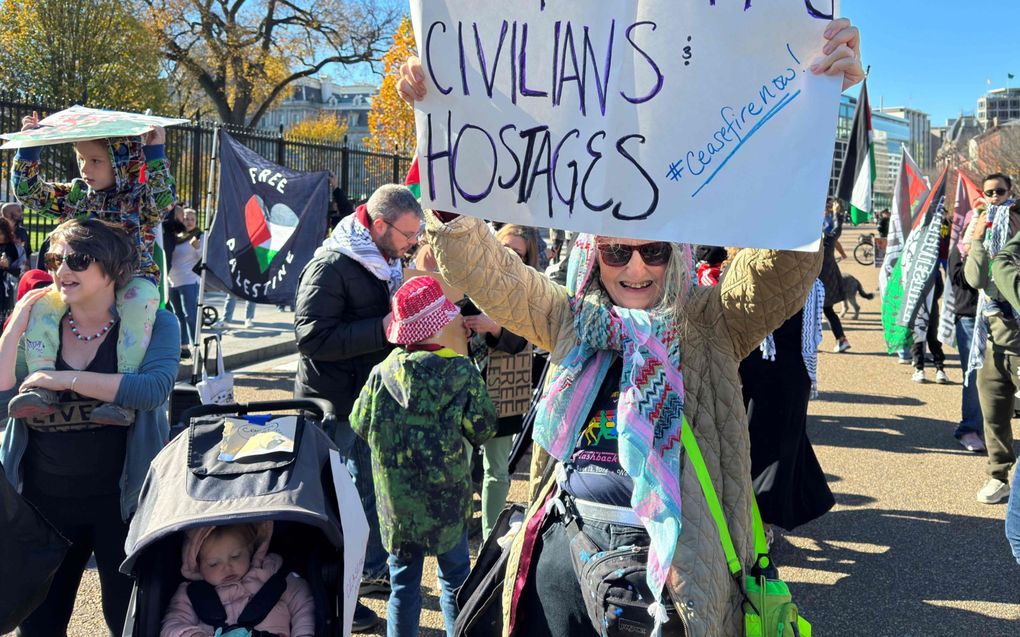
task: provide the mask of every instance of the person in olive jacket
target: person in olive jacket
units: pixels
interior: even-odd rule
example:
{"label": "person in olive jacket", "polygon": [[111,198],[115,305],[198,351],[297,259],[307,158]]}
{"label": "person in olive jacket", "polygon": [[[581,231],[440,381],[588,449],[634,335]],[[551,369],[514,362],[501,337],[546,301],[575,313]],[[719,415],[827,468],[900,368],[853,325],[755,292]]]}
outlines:
{"label": "person in olive jacket", "polygon": [[[368,202],[340,222],[301,273],[296,297],[295,330],[299,359],[295,383],[295,397],[317,397],[329,400],[335,408],[338,420],[333,438],[356,484],[370,527],[362,585],[362,592],[388,592],[387,554],[381,544],[377,520],[370,451],[366,443],[355,435],[348,421],[351,409],[372,368],[386,358],[392,346],[385,338],[385,329],[390,321],[390,299],[402,282],[401,257],[417,244],[423,213],[418,201],[405,186],[385,185],[376,190]],[[355,614],[356,629],[368,629],[378,621],[370,609],[359,604]]]}

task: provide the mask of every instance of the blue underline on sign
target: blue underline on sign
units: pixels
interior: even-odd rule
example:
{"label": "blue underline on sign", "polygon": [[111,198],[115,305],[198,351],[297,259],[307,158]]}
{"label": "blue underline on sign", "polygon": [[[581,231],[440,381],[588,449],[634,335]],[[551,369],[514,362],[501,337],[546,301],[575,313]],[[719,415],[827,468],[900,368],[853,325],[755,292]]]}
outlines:
{"label": "blue underline on sign", "polygon": [[794,100],[798,96],[801,94],[801,90],[797,90],[796,92],[785,96],[768,111],[738,143],[700,186],[691,195],[692,198],[698,195],[714,178],[740,148],[768,121]]}

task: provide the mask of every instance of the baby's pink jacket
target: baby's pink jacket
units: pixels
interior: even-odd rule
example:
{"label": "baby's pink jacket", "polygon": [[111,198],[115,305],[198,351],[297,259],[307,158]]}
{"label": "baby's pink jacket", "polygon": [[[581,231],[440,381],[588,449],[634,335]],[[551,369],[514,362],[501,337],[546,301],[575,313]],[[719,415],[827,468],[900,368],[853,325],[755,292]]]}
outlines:
{"label": "baby's pink jacket", "polygon": [[[226,611],[228,624],[235,622],[249,601],[282,566],[282,559],[279,555],[266,553],[272,530],[272,522],[260,524],[256,550],[252,558],[252,566],[240,581],[217,586],[216,591]],[[287,587],[282,597],[262,623],[254,628],[284,637],[315,637],[314,600],[307,582],[292,573],[287,578]],[[215,628],[201,622],[195,613],[187,593],[188,582],[183,582],[175,592],[163,621],[160,637],[190,637],[197,632],[212,637]],[[199,548],[211,530],[211,526],[188,531],[183,550],[182,575],[195,582],[201,579],[197,561]]]}

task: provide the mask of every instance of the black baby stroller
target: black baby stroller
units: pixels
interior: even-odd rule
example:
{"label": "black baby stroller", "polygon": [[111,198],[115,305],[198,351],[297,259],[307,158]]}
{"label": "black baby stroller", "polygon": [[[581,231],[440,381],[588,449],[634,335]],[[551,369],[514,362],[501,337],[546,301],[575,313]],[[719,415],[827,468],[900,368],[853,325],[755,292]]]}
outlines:
{"label": "black baby stroller", "polygon": [[270,551],[283,556],[285,571],[298,573],[310,586],[315,602],[315,636],[337,637],[342,634],[343,598],[343,548],[342,529],[330,462],[330,450],[336,448],[314,419],[302,412],[297,419],[293,453],[274,453],[243,461],[223,462],[218,459],[225,417],[302,410],[313,412],[327,429],[334,426],[335,417],[331,403],[320,399],[297,400],[225,405],[203,405],[189,409],[184,416],[190,427],[166,446],[152,462],[141,491],[137,513],[132,520],[126,542],[126,559],[120,570],[136,579],[123,636],[157,637],[170,599],[182,581],[181,566],[183,531],[196,527],[274,520]]}

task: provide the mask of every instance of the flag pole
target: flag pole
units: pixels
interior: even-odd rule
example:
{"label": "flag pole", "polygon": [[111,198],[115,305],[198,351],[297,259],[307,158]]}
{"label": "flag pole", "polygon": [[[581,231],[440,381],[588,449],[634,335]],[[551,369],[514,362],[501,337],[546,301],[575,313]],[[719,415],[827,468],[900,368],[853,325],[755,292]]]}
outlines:
{"label": "flag pole", "polygon": [[220,126],[216,124],[213,130],[212,150],[210,159],[205,200],[205,208],[207,212],[202,248],[201,269],[198,298],[196,324],[192,345],[193,357],[192,384],[198,383],[203,356],[198,347],[202,330],[205,301],[206,275],[208,268],[206,263],[209,243],[209,234],[215,217],[219,199],[219,173],[216,169],[217,165],[219,150],[218,146]]}

